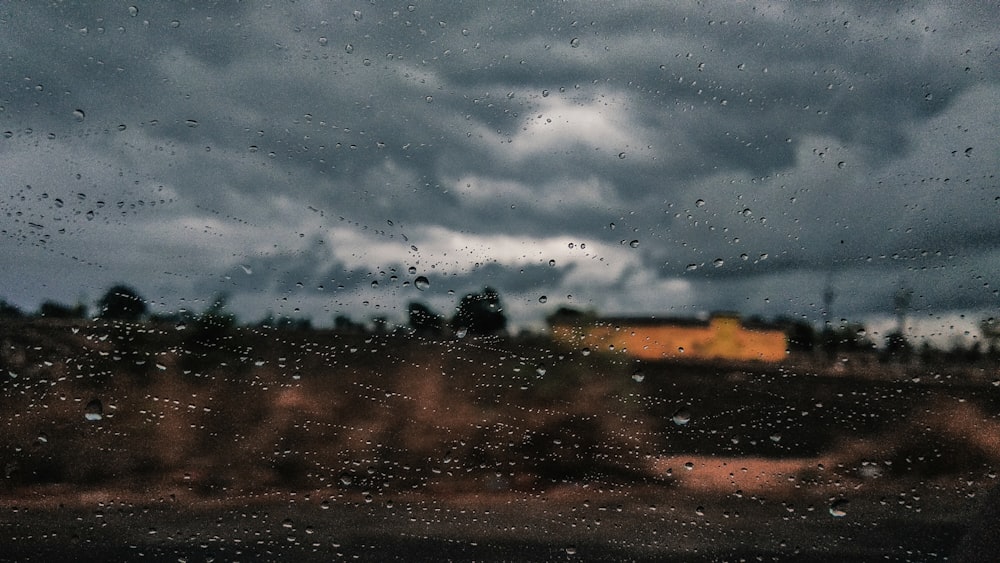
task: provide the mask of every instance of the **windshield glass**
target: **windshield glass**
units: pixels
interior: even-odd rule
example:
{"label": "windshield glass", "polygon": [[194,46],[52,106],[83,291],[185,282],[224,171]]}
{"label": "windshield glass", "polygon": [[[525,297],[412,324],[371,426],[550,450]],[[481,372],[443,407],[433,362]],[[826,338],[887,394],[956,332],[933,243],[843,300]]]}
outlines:
{"label": "windshield glass", "polygon": [[854,2],[336,2],[318,1],[105,3],[37,2],[0,4],[0,432],[0,558],[43,560],[108,550],[112,558],[542,560],[940,559],[984,552],[1000,453],[999,141],[1000,77],[996,40],[1000,11],[993,3]]}

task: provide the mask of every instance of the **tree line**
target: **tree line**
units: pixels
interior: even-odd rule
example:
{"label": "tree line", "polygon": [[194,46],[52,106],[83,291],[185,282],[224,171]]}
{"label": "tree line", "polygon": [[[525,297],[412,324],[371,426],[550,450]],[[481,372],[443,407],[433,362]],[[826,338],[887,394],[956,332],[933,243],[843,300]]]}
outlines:
{"label": "tree line", "polygon": [[[116,284],[107,290],[96,303],[93,313],[81,301],[73,306],[50,300],[44,301],[35,313],[28,313],[0,298],[0,319],[31,318],[66,319],[86,319],[91,318],[132,322],[189,323],[204,331],[220,334],[239,324],[235,315],[227,310],[227,296],[218,294],[200,314],[187,311],[168,313],[152,313],[147,300],[127,284]],[[446,335],[496,336],[507,333],[508,321],[499,293],[494,287],[486,286],[480,291],[466,294],[459,300],[451,317],[436,311],[423,302],[412,301],[407,304],[407,330],[419,337],[436,337]],[[878,348],[863,326],[858,323],[828,324],[819,330],[803,319],[780,317],[770,322],[751,316],[744,322],[748,327],[765,326],[782,329],[787,336],[789,350],[793,352],[826,354],[832,361],[837,355],[871,352]],[[979,323],[980,338],[968,345],[955,341],[949,350],[938,349],[925,340],[917,346],[898,329],[887,335],[881,353],[901,360],[941,361],[972,361],[985,357],[1000,357],[1000,320],[990,316]],[[345,314],[337,314],[333,320],[333,329],[338,332],[359,334],[389,332],[389,322],[386,317],[376,316],[368,323],[356,321]],[[312,321],[307,318],[277,317],[269,313],[253,326],[281,330],[312,330]],[[559,319],[597,317],[596,313],[561,306],[548,319],[550,323]]]}
{"label": "tree line", "polygon": [[[35,313],[27,313],[5,300],[0,299],[0,318],[99,319],[138,322],[142,321],[183,323],[196,322],[225,329],[238,325],[237,317],[227,310],[227,296],[218,294],[201,314],[185,311],[170,313],[152,313],[147,302],[134,288],[124,284],[117,284],[107,290],[97,302],[93,313],[82,302],[70,305],[50,300],[44,301]],[[447,331],[478,336],[490,336],[506,333],[508,320],[497,290],[488,286],[481,291],[467,294],[460,299],[453,316],[449,319],[420,302],[410,302],[407,307],[408,327],[416,334],[422,336],[442,335]],[[373,317],[370,326],[363,322],[358,322],[343,314],[334,316],[334,331],[359,333],[388,331],[389,323],[387,317]],[[256,326],[276,329],[305,330],[312,328],[312,321],[307,318],[276,317],[269,312]]]}

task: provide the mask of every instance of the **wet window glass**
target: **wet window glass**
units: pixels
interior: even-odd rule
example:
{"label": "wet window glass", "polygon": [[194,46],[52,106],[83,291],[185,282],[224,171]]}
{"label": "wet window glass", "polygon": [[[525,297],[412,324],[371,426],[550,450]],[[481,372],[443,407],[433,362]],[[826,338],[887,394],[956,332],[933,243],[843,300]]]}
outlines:
{"label": "wet window glass", "polygon": [[985,560],[995,555],[1000,451],[1000,170],[999,8],[987,2],[570,2],[278,1],[268,2],[6,2],[0,14],[0,559],[41,561],[106,555],[115,560],[847,560]]}

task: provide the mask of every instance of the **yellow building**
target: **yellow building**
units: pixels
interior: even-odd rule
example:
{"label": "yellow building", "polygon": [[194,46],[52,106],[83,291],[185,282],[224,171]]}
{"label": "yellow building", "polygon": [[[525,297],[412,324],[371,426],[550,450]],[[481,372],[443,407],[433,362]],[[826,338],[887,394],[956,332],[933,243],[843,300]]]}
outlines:
{"label": "yellow building", "polygon": [[650,360],[681,359],[779,362],[787,356],[786,334],[781,330],[772,328],[746,328],[736,314],[716,314],[706,321],[691,319],[624,318],[604,318],[564,316],[550,318],[552,336],[555,341],[576,347],[587,347],[593,350],[615,350],[639,359]]}

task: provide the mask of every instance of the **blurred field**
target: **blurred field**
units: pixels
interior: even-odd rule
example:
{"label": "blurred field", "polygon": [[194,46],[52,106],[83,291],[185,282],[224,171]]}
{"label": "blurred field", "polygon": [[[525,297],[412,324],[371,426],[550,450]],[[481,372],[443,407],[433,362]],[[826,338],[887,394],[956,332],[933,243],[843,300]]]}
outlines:
{"label": "blurred field", "polygon": [[558,347],[544,340],[430,340],[390,334],[348,335],[322,331],[238,330],[215,332],[183,327],[34,321],[9,322],[0,331],[3,378],[0,447],[4,471],[0,541],[11,560],[66,555],[97,544],[115,546],[122,560],[142,550],[176,560],[177,553],[225,553],[224,559],[292,555],[324,559],[340,554],[374,560],[449,557],[492,560],[615,559],[738,559],[755,555],[806,560],[840,557],[866,559],[883,549],[895,559],[936,560],[952,549],[971,524],[984,494],[995,485],[1000,453],[1000,393],[992,370],[848,363],[836,370],[792,357],[788,365],[652,363]]}

